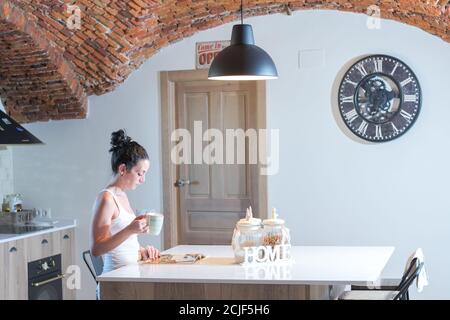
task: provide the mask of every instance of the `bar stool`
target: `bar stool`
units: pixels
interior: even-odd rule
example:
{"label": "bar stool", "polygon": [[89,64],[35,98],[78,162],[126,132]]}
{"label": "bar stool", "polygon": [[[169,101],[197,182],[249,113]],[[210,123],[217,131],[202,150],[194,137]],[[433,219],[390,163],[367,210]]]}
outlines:
{"label": "bar stool", "polygon": [[353,290],[345,292],[337,299],[342,300],[409,300],[409,288],[413,282],[418,276],[424,266],[424,262],[419,262],[418,258],[414,258],[411,262],[408,268],[403,275],[401,280],[399,284],[392,290],[381,290],[377,289],[363,290]]}
{"label": "bar stool", "polygon": [[87,250],[82,253],[82,255],[83,259],[97,285],[96,294],[96,299],[99,300],[99,290],[97,277],[102,274],[103,268],[103,260],[101,256],[92,256],[91,251]]}

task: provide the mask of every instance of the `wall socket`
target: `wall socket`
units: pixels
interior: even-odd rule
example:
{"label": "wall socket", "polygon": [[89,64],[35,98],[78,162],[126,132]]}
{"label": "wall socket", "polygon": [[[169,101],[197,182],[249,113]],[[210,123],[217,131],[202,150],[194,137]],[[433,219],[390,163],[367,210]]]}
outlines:
{"label": "wall socket", "polygon": [[298,64],[299,68],[320,68],[325,66],[325,53],[324,49],[305,49],[299,51],[298,60]]}

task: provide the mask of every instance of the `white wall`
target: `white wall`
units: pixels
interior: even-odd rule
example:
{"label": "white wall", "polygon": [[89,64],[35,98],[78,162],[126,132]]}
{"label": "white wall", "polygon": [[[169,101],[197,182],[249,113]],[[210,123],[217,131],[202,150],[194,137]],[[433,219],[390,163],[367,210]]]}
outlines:
{"label": "white wall", "polygon": [[0,202],[3,202],[4,195],[13,193],[14,188],[13,187],[13,171],[12,152],[11,148],[6,148],[4,149],[0,147]]}
{"label": "white wall", "polygon": [[[269,179],[269,206],[276,206],[290,228],[294,245],[392,245],[397,249],[383,274],[392,278],[400,275],[407,257],[416,247],[423,247],[431,283],[418,298],[450,299],[450,279],[446,267],[450,262],[446,247],[450,240],[450,206],[447,195],[450,178],[448,142],[450,135],[446,130],[446,120],[450,118],[448,91],[450,64],[450,44],[419,29],[396,22],[383,20],[380,31],[366,29],[366,15],[331,11],[296,11],[292,16],[278,15],[251,18],[244,21],[253,25],[256,43],[270,53],[277,65],[280,78],[267,83],[268,126],[280,129],[280,171]],[[46,146],[14,148],[14,191],[23,193],[29,206],[51,207],[55,216],[78,218],[79,222],[77,256],[81,264],[80,252],[87,247],[92,203],[97,193],[108,181],[110,173],[108,152],[110,133],[119,128],[126,128],[131,136],[148,149],[152,164],[145,186],[129,194],[135,208],[152,207],[158,210],[162,209],[160,148],[159,70],[194,69],[195,42],[229,39],[233,23],[202,32],[162,50],[150,59],[114,92],[98,97],[89,97],[89,119],[30,124],[25,127],[45,142]],[[421,114],[412,128],[403,136],[392,142],[368,145],[356,141],[343,129],[335,110],[334,92],[346,65],[359,55],[381,53],[395,56],[409,65],[418,76],[424,96]],[[298,51],[319,48],[324,52],[324,66],[298,69]],[[79,298],[94,298],[94,284],[85,269]],[[144,240],[160,246],[160,239],[149,238]]]}
{"label": "white wall", "polygon": [[[13,169],[12,150],[10,147],[0,146],[0,206],[3,201],[3,197],[7,194],[12,194],[14,189],[13,186]],[[0,110],[5,111],[1,101],[0,102]]]}

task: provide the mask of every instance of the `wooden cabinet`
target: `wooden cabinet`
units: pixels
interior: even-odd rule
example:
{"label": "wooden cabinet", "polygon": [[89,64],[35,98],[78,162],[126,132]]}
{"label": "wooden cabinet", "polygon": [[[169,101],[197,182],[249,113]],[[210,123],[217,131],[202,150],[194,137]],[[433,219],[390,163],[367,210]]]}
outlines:
{"label": "wooden cabinet", "polygon": [[[69,266],[75,264],[74,254],[75,238],[74,228],[72,228],[28,237],[23,239],[5,242],[0,244],[0,300],[9,299],[28,299],[28,263],[37,260],[54,255],[61,254],[61,273],[65,274]],[[62,282],[63,292],[63,299],[68,300],[76,299],[76,290],[67,288],[67,278],[63,278]]]}
{"label": "wooden cabinet", "polygon": [[28,299],[28,292],[27,285],[28,287],[27,266],[26,243],[23,239],[21,240],[11,241],[0,245],[1,251],[2,251],[1,256],[2,265],[5,269],[0,273],[0,283],[2,287],[0,299],[23,300]]}
{"label": "wooden cabinet", "polygon": [[[62,273],[68,273],[68,267],[75,264],[74,250],[75,242],[75,234],[74,229],[61,230],[63,231],[58,232],[59,239],[61,244],[62,266]],[[69,276],[63,279],[63,300],[74,300],[76,297],[76,290],[71,288],[68,282],[72,282],[70,278],[69,278],[72,274],[73,270],[67,275]]]}
{"label": "wooden cabinet", "polygon": [[1,262],[0,269],[1,267],[0,274],[0,300],[2,300],[6,299],[5,292],[5,280],[4,275],[6,270],[5,269],[6,267],[5,254],[4,250],[5,251],[4,247],[5,245],[0,243],[0,264]]}
{"label": "wooden cabinet", "polygon": [[27,256],[28,262],[37,260],[46,257],[55,255],[61,253],[61,241],[59,235],[60,232],[56,231],[57,232],[53,232],[27,238],[25,240],[27,243],[28,254]]}

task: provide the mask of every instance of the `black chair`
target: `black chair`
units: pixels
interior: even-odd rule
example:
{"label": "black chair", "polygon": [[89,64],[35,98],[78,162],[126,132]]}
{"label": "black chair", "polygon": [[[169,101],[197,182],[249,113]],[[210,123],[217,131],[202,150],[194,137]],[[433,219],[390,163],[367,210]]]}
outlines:
{"label": "black chair", "polygon": [[97,284],[98,284],[98,282],[97,277],[102,274],[103,268],[103,261],[101,256],[94,256],[92,255],[90,250],[88,250],[83,252],[83,259],[85,262],[90,272]]}
{"label": "black chair", "polygon": [[419,259],[414,258],[411,262],[407,270],[406,270],[397,286],[392,290],[381,289],[359,290],[353,290],[345,292],[339,297],[339,300],[409,300],[409,288],[415,279],[416,280],[424,265],[424,263],[419,263]]}
{"label": "black chair", "polygon": [[396,289],[399,285],[401,281],[401,279],[400,278],[390,279],[382,278],[384,279],[379,279],[375,284],[369,285],[353,285],[351,286],[351,290],[396,290]]}
{"label": "black chair", "polygon": [[99,293],[98,282],[97,277],[102,274],[103,268],[103,260],[101,256],[94,256],[92,255],[90,250],[89,250],[82,252],[83,259],[85,262],[91,274],[96,282],[97,286],[96,293],[96,299],[99,300]]}

